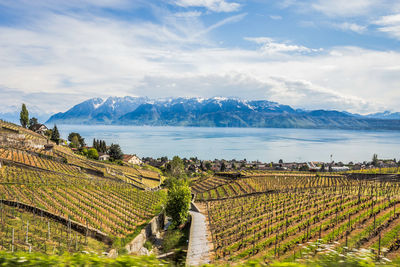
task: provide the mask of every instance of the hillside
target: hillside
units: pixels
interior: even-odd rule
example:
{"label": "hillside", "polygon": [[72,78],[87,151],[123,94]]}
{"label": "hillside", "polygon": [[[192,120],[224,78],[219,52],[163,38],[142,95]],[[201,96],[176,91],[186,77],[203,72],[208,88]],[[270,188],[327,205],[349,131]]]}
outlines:
{"label": "hillside", "polygon": [[0,189],[2,228],[0,228],[0,246],[4,249],[11,250],[12,231],[14,231],[14,250],[28,250],[52,253],[82,251],[82,249],[98,251],[106,251],[114,243],[120,239],[128,240],[136,234],[138,229],[144,225],[160,211],[160,206],[165,197],[165,193],[157,190],[162,178],[158,173],[136,167],[120,166],[89,160],[72,152],[69,148],[53,144],[54,148],[46,150],[43,145],[48,143],[47,139],[42,136],[12,124],[0,121]]}
{"label": "hillside", "polygon": [[305,259],[327,253],[335,255],[351,254],[354,259],[365,257],[367,253],[371,253],[372,257],[383,262],[400,258],[400,231],[399,191],[400,185],[396,175],[381,176],[373,175],[349,176],[337,174],[325,174],[270,172],[256,172],[242,173],[243,178],[233,178],[218,176],[210,176],[199,180],[191,187],[196,196],[196,204],[207,218],[213,248],[213,261],[219,263],[242,263],[252,258],[268,263],[275,261],[293,261],[297,259]]}
{"label": "hillside", "polygon": [[295,128],[311,128],[365,130],[400,130],[400,119],[395,113],[375,114],[364,116],[344,112],[325,110],[308,111],[304,110],[296,110],[289,106],[263,100],[252,101],[226,98],[211,98],[207,99],[195,98],[174,98],[163,100],[152,100],[141,97],[125,97],[121,98],[115,97],[110,97],[105,100],[98,98],[90,99],[75,106],[63,113],[58,113],[50,117],[47,123],[71,124],[112,124],[135,125],[168,126],[237,127]]}

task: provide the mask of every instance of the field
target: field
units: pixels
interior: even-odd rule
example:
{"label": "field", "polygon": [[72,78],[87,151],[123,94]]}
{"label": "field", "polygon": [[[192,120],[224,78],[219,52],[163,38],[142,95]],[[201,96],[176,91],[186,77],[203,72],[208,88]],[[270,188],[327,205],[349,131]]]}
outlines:
{"label": "field", "polygon": [[[213,257],[216,262],[236,261],[241,262],[250,258],[261,259],[267,262],[277,259],[290,261],[302,257],[306,250],[310,251],[310,244],[330,244],[340,253],[362,248],[370,249],[379,258],[395,259],[399,256],[400,236],[400,184],[392,179],[353,179],[338,175],[326,176],[311,174],[298,174],[266,173],[258,175],[234,179],[218,177],[209,177],[194,184],[192,188],[196,195],[196,200],[199,205],[204,207],[214,248]],[[319,246],[311,246],[315,253]]]}
{"label": "field", "polygon": [[[120,166],[86,159],[85,157],[74,154],[69,148],[55,145],[53,149],[47,150],[40,148],[40,144],[47,143],[44,137],[12,124],[0,122],[2,142],[0,148],[0,212],[1,217],[0,234],[0,249],[5,250],[43,252],[50,254],[66,251],[73,252],[85,250],[89,251],[104,252],[109,250],[110,246],[122,245],[131,240],[148,221],[160,212],[165,199],[165,192],[157,190],[163,179],[158,172],[136,167]],[[91,231],[99,233],[100,239],[87,233]],[[79,227],[88,231],[77,231]]]}

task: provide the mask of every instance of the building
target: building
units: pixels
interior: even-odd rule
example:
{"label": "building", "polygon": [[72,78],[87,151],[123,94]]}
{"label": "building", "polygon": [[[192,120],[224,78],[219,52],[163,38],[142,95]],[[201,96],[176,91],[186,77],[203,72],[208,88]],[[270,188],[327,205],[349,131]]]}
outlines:
{"label": "building", "polygon": [[110,156],[106,154],[102,154],[104,155],[99,156],[99,160],[104,161],[111,159],[110,158]]}
{"label": "building", "polygon": [[30,129],[35,132],[42,135],[46,135],[45,134],[48,129],[44,124],[35,124],[31,126]]}
{"label": "building", "polygon": [[141,165],[143,163],[141,159],[135,155],[123,155],[123,161],[127,163],[137,165]]}

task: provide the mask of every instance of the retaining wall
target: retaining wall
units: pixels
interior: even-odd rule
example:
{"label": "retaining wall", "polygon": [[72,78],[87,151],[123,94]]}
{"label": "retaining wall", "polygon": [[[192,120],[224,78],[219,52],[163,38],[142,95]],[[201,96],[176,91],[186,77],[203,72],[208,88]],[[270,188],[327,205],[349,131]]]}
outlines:
{"label": "retaining wall", "polygon": [[164,213],[160,213],[160,214],[152,219],[149,223],[130,243],[125,246],[129,254],[133,253],[137,253],[142,248],[144,244],[150,237],[154,236],[161,231],[164,227],[165,221],[165,217]]}

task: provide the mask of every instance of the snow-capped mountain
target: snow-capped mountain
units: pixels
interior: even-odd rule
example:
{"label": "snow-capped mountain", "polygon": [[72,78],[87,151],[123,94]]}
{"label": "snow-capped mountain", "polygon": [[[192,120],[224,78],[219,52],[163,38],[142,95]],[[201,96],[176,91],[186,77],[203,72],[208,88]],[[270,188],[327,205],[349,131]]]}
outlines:
{"label": "snow-capped mountain", "polygon": [[110,97],[104,100],[101,98],[93,98],[76,105],[64,113],[58,113],[50,117],[46,123],[62,123],[69,124],[76,123],[81,124],[85,123],[94,124],[108,124],[116,120],[121,116],[134,110],[140,105],[147,102],[149,99],[142,97],[131,97],[127,96],[125,97]]}
{"label": "snow-capped mountain", "polygon": [[317,110],[311,111],[294,109],[289,106],[265,100],[243,100],[232,98],[172,98],[155,100],[142,97],[110,97],[106,99],[94,98],[80,103],[64,113],[58,113],[50,117],[47,123],[80,124],[113,124],[136,125],[181,126],[228,127],[268,127],[291,128],[324,128],[347,129],[400,129],[400,120],[386,119],[356,115],[346,112],[323,110]]}

